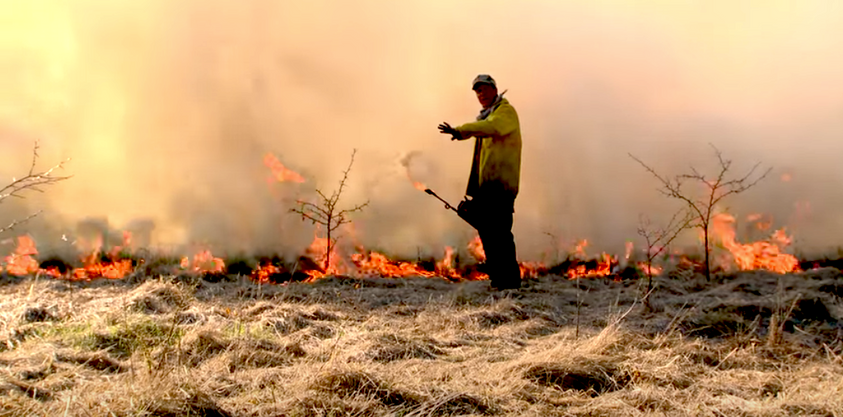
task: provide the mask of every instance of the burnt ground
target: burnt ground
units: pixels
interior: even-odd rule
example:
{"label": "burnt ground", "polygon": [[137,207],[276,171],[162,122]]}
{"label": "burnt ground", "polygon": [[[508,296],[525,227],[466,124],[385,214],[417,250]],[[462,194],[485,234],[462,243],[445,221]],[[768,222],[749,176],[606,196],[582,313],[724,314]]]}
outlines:
{"label": "burnt ground", "polygon": [[213,282],[190,276],[135,276],[119,281],[66,282],[51,279],[3,277],[0,293],[0,415],[247,416],[444,415],[600,415],[609,416],[652,415],[837,416],[843,414],[843,273],[832,267],[795,274],[779,275],[760,271],[716,275],[711,282],[686,270],[656,278],[648,302],[641,302],[646,282],[638,279],[585,278],[574,281],[552,275],[526,281],[521,291],[490,292],[486,281],[453,283],[431,278],[370,279],[328,278],[312,284],[259,285],[237,276],[212,276]]}

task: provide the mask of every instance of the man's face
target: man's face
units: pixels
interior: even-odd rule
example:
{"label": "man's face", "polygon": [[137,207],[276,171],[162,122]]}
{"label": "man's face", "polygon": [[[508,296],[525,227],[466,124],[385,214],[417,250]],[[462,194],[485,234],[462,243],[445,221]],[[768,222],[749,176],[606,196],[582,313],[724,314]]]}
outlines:
{"label": "man's face", "polygon": [[479,101],[483,108],[487,108],[493,104],[497,95],[497,88],[489,84],[483,83],[478,83],[474,90]]}

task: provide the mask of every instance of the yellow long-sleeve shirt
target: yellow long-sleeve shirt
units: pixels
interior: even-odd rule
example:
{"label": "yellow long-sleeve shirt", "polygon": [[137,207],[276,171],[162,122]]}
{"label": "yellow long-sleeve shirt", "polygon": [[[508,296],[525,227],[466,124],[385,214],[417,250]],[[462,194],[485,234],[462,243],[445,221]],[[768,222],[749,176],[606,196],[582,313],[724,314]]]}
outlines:
{"label": "yellow long-sleeve shirt", "polygon": [[474,136],[479,143],[476,147],[466,194],[473,197],[477,196],[480,191],[487,192],[505,191],[511,194],[514,199],[519,190],[521,154],[522,141],[518,116],[514,108],[506,99],[502,99],[499,105],[486,119],[464,124],[455,128],[461,135],[462,141]]}

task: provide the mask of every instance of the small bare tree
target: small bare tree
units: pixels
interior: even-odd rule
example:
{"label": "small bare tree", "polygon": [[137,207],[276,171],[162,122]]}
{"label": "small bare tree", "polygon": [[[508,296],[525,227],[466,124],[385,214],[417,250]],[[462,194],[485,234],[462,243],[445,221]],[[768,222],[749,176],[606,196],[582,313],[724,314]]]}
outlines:
{"label": "small bare tree", "polygon": [[[655,177],[662,184],[657,190],[667,197],[677,199],[685,203],[693,219],[689,227],[701,228],[704,236],[704,253],[705,259],[704,272],[707,280],[710,280],[710,242],[709,229],[715,206],[728,196],[744,192],[757,184],[768,175],[772,168],[769,168],[760,175],[755,174],[761,163],[755,165],[743,176],[735,178],[727,178],[732,165],[732,161],[723,157],[722,152],[711,144],[719,165],[717,173],[711,176],[707,176],[697,171],[694,167],[690,167],[691,174],[680,174],[671,178],[657,173],[654,169],[633,155],[629,155]],[[705,192],[699,197],[695,197],[693,191],[686,188],[688,183],[702,185]]]}
{"label": "small bare tree", "polygon": [[314,224],[318,224],[325,226],[327,243],[325,267],[326,271],[330,268],[331,253],[336,243],[337,239],[333,236],[333,232],[342,225],[352,222],[347,217],[349,214],[360,211],[369,204],[367,202],[356,206],[350,209],[339,210],[338,203],[342,192],[345,186],[356,155],[356,149],[351,154],[351,160],[347,168],[343,173],[343,176],[339,184],[339,188],[330,195],[330,197],[317,188],[316,191],[321,201],[317,203],[301,200],[297,200],[298,207],[289,210],[302,216],[302,220],[309,220]]}
{"label": "small bare tree", "polygon": [[[39,157],[38,151],[40,148],[40,143],[36,140],[34,145],[30,167],[26,175],[19,178],[12,178],[11,182],[0,189],[0,204],[10,198],[25,198],[24,194],[29,191],[43,192],[42,187],[54,184],[67,179],[71,178],[71,176],[60,176],[54,175],[56,170],[64,168],[64,164],[71,160],[69,158],[55,165],[44,171],[36,171],[37,160]],[[41,210],[21,219],[15,219],[9,224],[0,228],[0,235],[4,232],[9,231],[39,215]]]}
{"label": "small bare tree", "polygon": [[666,226],[662,227],[654,225],[647,216],[643,215],[639,216],[639,224],[637,232],[644,239],[646,246],[646,272],[648,280],[647,287],[644,297],[645,304],[649,306],[649,295],[652,289],[653,267],[653,261],[666,250],[669,246],[682,232],[690,227],[694,219],[693,215],[685,210],[680,210],[675,213]]}

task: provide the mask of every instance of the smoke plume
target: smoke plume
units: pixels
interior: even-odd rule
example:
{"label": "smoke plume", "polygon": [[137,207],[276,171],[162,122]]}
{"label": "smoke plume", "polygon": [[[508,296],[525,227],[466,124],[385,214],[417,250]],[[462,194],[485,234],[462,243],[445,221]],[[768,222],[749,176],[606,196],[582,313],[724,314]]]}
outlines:
{"label": "smoke plume", "polygon": [[[627,155],[632,153],[665,174],[712,168],[711,142],[733,160],[737,176],[758,162],[774,171],[761,185],[720,207],[738,215],[760,212],[772,214],[777,227],[786,226],[803,250],[834,246],[843,227],[838,190],[843,174],[836,159],[842,150],[843,66],[842,7],[823,2],[717,3],[565,1],[446,1],[104,0],[0,0],[0,175],[7,179],[27,169],[33,139],[41,139],[41,165],[72,157],[67,170],[74,178],[29,198],[0,205],[2,222],[43,207],[45,214],[28,226],[40,245],[63,244],[59,237],[79,233],[79,224],[100,221],[113,230],[145,229],[150,245],[166,248],[203,245],[229,252],[267,250],[298,254],[313,238],[312,226],[288,212],[296,199],[313,197],[316,186],[329,193],[336,187],[353,149],[359,150],[341,204],[371,203],[355,219],[353,240],[397,255],[439,254],[443,245],[465,243],[474,232],[435,200],[413,187],[407,172],[455,203],[462,197],[470,166],[471,142],[452,142],[435,129],[442,120],[456,124],[473,120],[479,109],[469,83],[477,73],[491,73],[519,113],[524,141],[521,188],[517,203],[515,232],[521,259],[534,258],[550,246],[550,236],[563,244],[587,237],[592,249],[618,252],[632,238],[641,212],[663,221],[679,206],[656,193],[657,183]],[[263,161],[268,152],[307,181],[278,183]]]}

